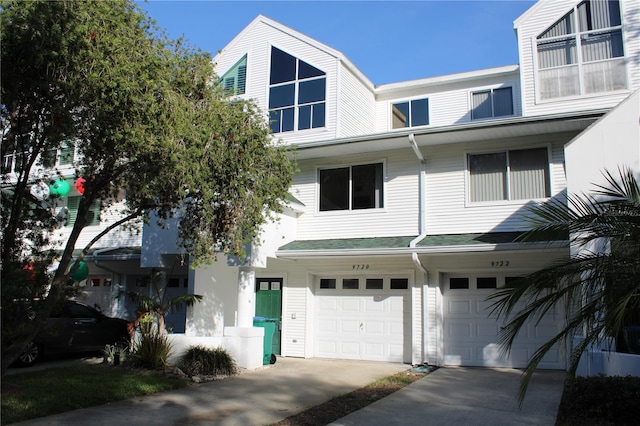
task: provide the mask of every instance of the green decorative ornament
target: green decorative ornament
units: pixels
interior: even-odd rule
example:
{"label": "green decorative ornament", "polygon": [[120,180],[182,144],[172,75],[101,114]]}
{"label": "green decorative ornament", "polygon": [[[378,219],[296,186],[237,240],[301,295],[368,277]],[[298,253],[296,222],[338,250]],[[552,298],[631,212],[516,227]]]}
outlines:
{"label": "green decorative ornament", "polygon": [[[88,266],[84,261],[80,261],[77,268],[70,277],[75,281],[81,281],[85,280],[88,276],[89,274],[89,270]],[[70,268],[73,269],[75,265],[75,261]]]}
{"label": "green decorative ornament", "polygon": [[51,186],[50,191],[51,194],[58,195],[62,197],[64,197],[68,195],[70,191],[70,187],[69,183],[65,180],[61,179],[57,179]]}

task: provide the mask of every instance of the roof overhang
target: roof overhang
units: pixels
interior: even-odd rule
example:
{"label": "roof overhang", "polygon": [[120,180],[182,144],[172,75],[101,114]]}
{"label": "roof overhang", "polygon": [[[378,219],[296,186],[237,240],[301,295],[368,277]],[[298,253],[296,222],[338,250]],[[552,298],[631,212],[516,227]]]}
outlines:
{"label": "roof overhang", "polygon": [[559,114],[531,117],[515,117],[486,121],[468,122],[446,126],[404,129],[397,131],[346,138],[322,140],[295,144],[296,159],[306,159],[323,157],[329,154],[332,156],[354,154],[365,152],[385,151],[409,147],[408,136],[413,133],[416,142],[419,147],[426,147],[438,145],[480,141],[572,132],[577,133],[585,129],[609,110],[595,110],[586,113]]}
{"label": "roof overhang", "polygon": [[141,246],[133,246],[131,247],[114,247],[110,248],[98,249],[94,250],[91,257],[94,262],[109,261],[115,261],[138,260],[141,258]]}
{"label": "roof overhang", "polygon": [[419,255],[454,254],[481,252],[508,251],[538,251],[544,249],[561,249],[568,248],[568,240],[520,243],[516,239],[522,234],[519,232],[496,232],[492,233],[429,235],[417,243],[414,248],[409,245],[415,237],[407,236],[393,237],[311,240],[299,240],[288,243],[276,251],[276,258],[288,259],[322,258],[340,256],[407,256],[415,253]]}

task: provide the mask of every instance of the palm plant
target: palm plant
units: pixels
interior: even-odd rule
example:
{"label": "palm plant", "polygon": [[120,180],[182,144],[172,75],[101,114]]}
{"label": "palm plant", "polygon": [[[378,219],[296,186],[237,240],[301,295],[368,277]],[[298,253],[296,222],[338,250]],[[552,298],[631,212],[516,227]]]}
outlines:
{"label": "palm plant", "polygon": [[[640,191],[638,183],[631,170],[625,169],[616,177],[605,170],[606,185],[596,185],[592,193],[552,200],[529,209],[527,217],[533,227],[520,237],[523,242],[564,240],[569,239],[572,256],[519,279],[511,285],[493,294],[493,312],[508,322],[499,335],[502,348],[508,353],[521,328],[529,321],[535,321],[555,309],[561,309],[566,316],[561,331],[536,351],[529,361],[523,375],[519,396],[522,403],[533,373],[544,356],[556,345],[561,343],[570,348],[568,374],[574,377],[583,351],[594,345],[611,345],[612,340],[617,340],[619,350],[622,326],[640,323]],[[569,346],[577,336],[585,337],[573,347]]]}
{"label": "palm plant", "polygon": [[139,292],[129,291],[120,292],[128,299],[137,305],[137,321],[146,314],[150,314],[154,316],[156,320],[158,328],[158,332],[162,334],[166,333],[164,317],[178,307],[182,305],[189,307],[202,300],[202,295],[186,294],[176,296],[169,299],[166,298],[166,274],[162,271],[152,272],[151,284],[153,287],[153,296],[148,296]]}

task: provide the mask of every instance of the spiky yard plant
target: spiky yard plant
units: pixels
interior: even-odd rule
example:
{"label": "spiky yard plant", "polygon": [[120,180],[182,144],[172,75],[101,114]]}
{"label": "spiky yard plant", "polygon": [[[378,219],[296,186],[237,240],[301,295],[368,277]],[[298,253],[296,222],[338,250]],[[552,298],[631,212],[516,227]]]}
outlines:
{"label": "spiky yard plant", "polygon": [[190,376],[205,375],[231,375],[235,373],[236,369],[235,362],[229,353],[221,347],[215,348],[210,348],[200,345],[195,346],[191,346],[180,359],[179,366],[184,372]]}
{"label": "spiky yard plant", "polygon": [[[568,375],[574,376],[583,352],[593,345],[602,345],[617,339],[619,347],[622,326],[640,323],[640,191],[637,180],[630,169],[620,169],[618,177],[605,170],[606,185],[596,185],[591,194],[570,195],[563,199],[555,198],[529,209],[527,217],[533,228],[521,236],[521,241],[551,241],[569,238],[572,256],[519,279],[512,285],[493,294],[493,313],[508,321],[498,337],[504,351],[508,353],[521,328],[530,321],[535,321],[555,309],[562,310],[566,318],[560,331],[536,351],[529,361],[523,375],[519,397],[522,402],[533,373],[546,354],[557,344],[564,344],[570,349]],[[575,336],[584,337],[577,345],[570,347]]]}

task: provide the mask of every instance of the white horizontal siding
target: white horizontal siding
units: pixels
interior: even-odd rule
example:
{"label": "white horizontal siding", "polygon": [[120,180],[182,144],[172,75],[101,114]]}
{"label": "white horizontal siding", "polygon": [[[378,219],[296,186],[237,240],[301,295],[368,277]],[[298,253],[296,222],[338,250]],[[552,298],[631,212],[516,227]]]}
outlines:
{"label": "white horizontal siding", "polygon": [[629,90],[625,91],[590,95],[574,99],[562,99],[542,101],[538,102],[536,98],[536,72],[535,67],[536,37],[572,9],[579,1],[571,1],[539,3],[533,14],[518,25],[518,33],[519,51],[523,96],[523,114],[526,116],[548,114],[595,109],[611,108],[628,96],[631,91],[640,88],[640,37],[637,36],[640,31],[640,15],[637,1],[627,0],[620,1],[623,20],[623,26]]}
{"label": "white horizontal siding", "polygon": [[308,311],[307,302],[308,290],[306,280],[306,274],[290,274],[288,277],[282,313],[283,321],[282,354],[286,356],[301,357],[305,357],[305,350],[307,341],[306,336],[306,331],[308,319]]}
{"label": "white horizontal siding", "polygon": [[625,50],[625,54],[628,59],[628,75],[630,79],[631,90],[635,90],[640,89],[640,6],[636,0],[622,0],[621,5],[623,20]]}
{"label": "white horizontal siding", "polygon": [[[84,249],[89,242],[99,234],[123,217],[121,212],[124,207],[124,202],[117,202],[100,212],[100,224],[93,226],[86,226],[82,231],[75,245],[75,249]],[[140,247],[142,244],[142,226],[136,226],[132,229],[126,229],[122,226],[113,230],[104,236],[91,247],[95,248],[131,246]],[[67,241],[72,231],[72,226],[59,228],[54,236],[53,241],[63,243]]]}
{"label": "white horizontal siding", "polygon": [[339,84],[338,101],[339,108],[338,115],[338,137],[346,137],[374,133],[375,131],[375,103],[374,94],[366,87],[362,83],[352,72],[341,64],[340,69],[340,80]]}
{"label": "white horizontal siding", "polygon": [[484,204],[471,204],[467,202],[466,173],[466,154],[477,152],[495,152],[509,149],[538,147],[550,145],[552,149],[551,182],[551,194],[556,195],[566,188],[563,165],[563,144],[569,141],[573,134],[542,138],[525,138],[483,142],[479,143],[442,146],[423,151],[427,161],[427,212],[426,221],[428,234],[448,234],[515,231],[521,230],[525,222],[520,215],[527,205],[527,200]]}
{"label": "white horizontal siding", "polygon": [[391,105],[398,102],[403,102],[415,99],[428,98],[429,110],[429,127],[444,126],[463,123],[471,121],[471,96],[473,92],[502,87],[512,87],[513,104],[515,117],[521,115],[521,101],[519,77],[518,72],[505,76],[486,77],[467,81],[448,83],[439,83],[429,87],[422,87],[418,89],[403,89],[377,97],[376,110],[376,132],[384,132],[392,130],[391,125]]}
{"label": "white horizontal siding", "polygon": [[[352,238],[418,235],[418,177],[419,163],[412,151],[407,149],[380,153],[373,153],[337,158],[325,158],[321,160],[299,162],[300,171],[294,179],[293,193],[305,206],[305,212],[299,217],[297,238],[301,240],[311,239]],[[384,193],[384,209],[324,212],[318,212],[317,167],[337,167],[346,165],[385,162]]]}

